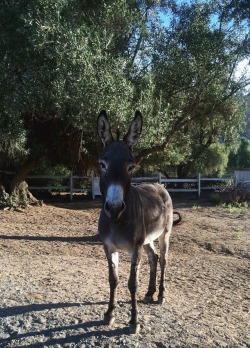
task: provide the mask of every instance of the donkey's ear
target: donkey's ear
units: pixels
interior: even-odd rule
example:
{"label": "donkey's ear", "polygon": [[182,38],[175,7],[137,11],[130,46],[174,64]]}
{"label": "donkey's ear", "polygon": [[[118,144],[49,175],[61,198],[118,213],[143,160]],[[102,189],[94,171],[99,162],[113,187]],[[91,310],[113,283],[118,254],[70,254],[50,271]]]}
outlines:
{"label": "donkey's ear", "polygon": [[104,145],[105,146],[109,144],[113,141],[113,137],[110,129],[110,125],[108,121],[106,111],[104,110],[102,110],[99,115],[97,121],[97,130],[98,134],[102,141]]}
{"label": "donkey's ear", "polygon": [[135,145],[138,139],[142,129],[142,122],[143,124],[142,117],[140,111],[136,111],[135,114],[135,116],[132,122],[128,131],[123,140],[131,147]]}

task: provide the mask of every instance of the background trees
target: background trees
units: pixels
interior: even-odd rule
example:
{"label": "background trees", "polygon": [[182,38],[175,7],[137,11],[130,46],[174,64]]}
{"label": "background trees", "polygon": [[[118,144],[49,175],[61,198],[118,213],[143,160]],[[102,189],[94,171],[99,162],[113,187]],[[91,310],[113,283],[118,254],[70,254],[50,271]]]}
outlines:
{"label": "background trees", "polygon": [[244,169],[245,168],[250,168],[250,140],[244,137],[242,137],[241,140],[240,145],[237,152],[235,153],[230,153],[229,160],[229,167],[233,169],[234,168]]}
{"label": "background trees", "polygon": [[42,159],[51,165],[62,164],[73,171],[85,172],[95,168],[99,144],[96,135],[96,117],[100,109],[106,108],[115,130],[118,124],[123,132],[135,109],[140,109],[144,117],[144,133],[137,150],[137,160],[150,168],[176,173],[181,176],[195,171],[208,156],[210,146],[214,144],[213,149],[223,148],[225,155],[237,146],[245,115],[242,96],[242,92],[249,84],[249,77],[245,74],[236,79],[235,73],[237,65],[248,54],[249,40],[247,33],[248,8],[245,1],[237,2],[224,0],[184,3],[169,1],[120,1],[40,0],[35,2],[31,0],[18,1],[11,0],[0,3],[1,30],[0,35],[0,94],[0,166],[2,170],[11,169],[18,173],[7,188],[10,193],[14,192],[31,169],[37,166]]}
{"label": "background trees", "polygon": [[[156,76],[157,90],[161,90],[161,98],[170,106],[174,113],[172,129],[176,144],[183,157],[178,165],[179,176],[186,175],[212,143],[223,143],[228,150],[232,149],[237,144],[238,138],[244,115],[240,93],[243,87],[249,84],[249,76],[243,76],[236,81],[234,74],[238,59],[247,53],[245,44],[250,40],[235,29],[239,27],[234,23],[230,27],[224,13],[225,8],[218,5],[214,7],[210,4],[201,5],[195,2],[189,5],[185,4],[179,7],[174,4],[170,7],[173,13],[173,19],[161,36],[154,57],[154,69]],[[166,129],[161,131],[170,135],[171,129],[168,124]]]}

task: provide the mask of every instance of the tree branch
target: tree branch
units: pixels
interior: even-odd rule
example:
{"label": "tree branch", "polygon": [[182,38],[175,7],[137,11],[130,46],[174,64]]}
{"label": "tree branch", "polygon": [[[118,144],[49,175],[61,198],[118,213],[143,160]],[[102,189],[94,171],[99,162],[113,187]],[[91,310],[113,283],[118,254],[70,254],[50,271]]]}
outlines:
{"label": "tree branch", "polygon": [[172,128],[168,134],[166,138],[167,138],[162,144],[153,146],[149,148],[141,150],[139,154],[136,157],[136,162],[139,164],[144,158],[148,156],[156,153],[163,152],[168,145],[175,133],[188,123],[190,121],[184,116],[182,116],[175,122]]}

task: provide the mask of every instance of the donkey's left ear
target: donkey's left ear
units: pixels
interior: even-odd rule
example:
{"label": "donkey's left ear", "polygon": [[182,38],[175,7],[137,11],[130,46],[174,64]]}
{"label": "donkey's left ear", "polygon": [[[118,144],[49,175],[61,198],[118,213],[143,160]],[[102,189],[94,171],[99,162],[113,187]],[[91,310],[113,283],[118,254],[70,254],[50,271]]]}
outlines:
{"label": "donkey's left ear", "polygon": [[129,147],[130,147],[134,146],[137,142],[142,129],[142,124],[143,124],[141,112],[137,110],[135,113],[135,116],[132,122],[128,131],[123,140],[127,143]]}

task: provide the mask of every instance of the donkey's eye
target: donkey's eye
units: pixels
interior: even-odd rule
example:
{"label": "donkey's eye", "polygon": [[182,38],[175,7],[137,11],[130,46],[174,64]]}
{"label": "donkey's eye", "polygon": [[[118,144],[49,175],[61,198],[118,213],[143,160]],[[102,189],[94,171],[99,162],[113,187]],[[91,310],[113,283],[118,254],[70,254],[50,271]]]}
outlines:
{"label": "donkey's eye", "polygon": [[106,171],[107,169],[106,163],[102,161],[100,161],[100,165],[101,171]]}
{"label": "donkey's eye", "polygon": [[131,165],[129,165],[128,168],[128,172],[132,172],[135,167],[135,165],[133,164]]}

